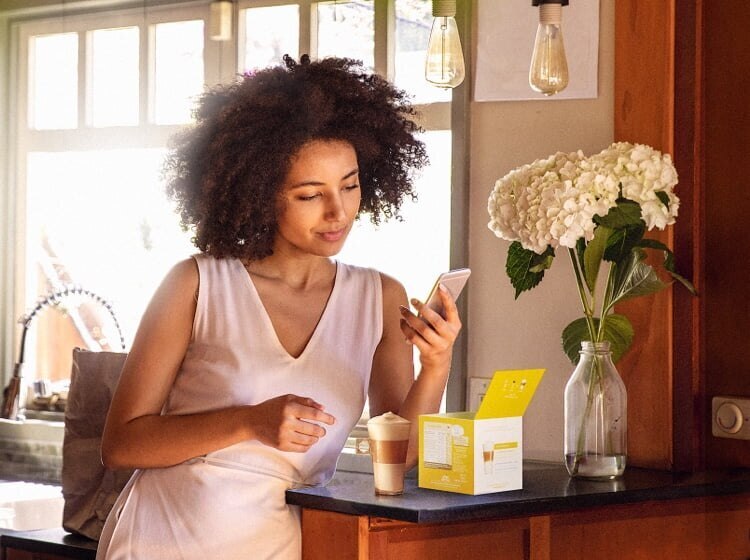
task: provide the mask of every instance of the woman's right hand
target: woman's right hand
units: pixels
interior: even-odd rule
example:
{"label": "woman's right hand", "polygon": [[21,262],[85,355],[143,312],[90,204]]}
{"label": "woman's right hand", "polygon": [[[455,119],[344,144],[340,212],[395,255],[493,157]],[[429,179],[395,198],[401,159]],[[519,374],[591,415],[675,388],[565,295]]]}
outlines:
{"label": "woman's right hand", "polygon": [[318,424],[334,425],[335,417],[323,411],[323,406],[310,398],[287,394],[267,400],[257,405],[249,407],[250,420],[255,439],[266,445],[285,451],[305,453],[326,434],[326,429]]}

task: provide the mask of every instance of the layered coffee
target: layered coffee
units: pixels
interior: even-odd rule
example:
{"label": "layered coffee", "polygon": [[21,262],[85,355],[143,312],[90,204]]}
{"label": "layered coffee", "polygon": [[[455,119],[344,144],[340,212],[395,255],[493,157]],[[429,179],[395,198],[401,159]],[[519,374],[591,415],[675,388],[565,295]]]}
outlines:
{"label": "layered coffee", "polygon": [[391,412],[370,419],[367,424],[370,443],[370,453],[372,457],[375,489],[375,494],[390,495],[397,495],[403,493],[404,474],[410,434],[411,422]]}
{"label": "layered coffee", "polygon": [[483,454],[484,474],[492,474],[493,472],[494,450],[494,446],[493,442],[484,442],[483,447]]}

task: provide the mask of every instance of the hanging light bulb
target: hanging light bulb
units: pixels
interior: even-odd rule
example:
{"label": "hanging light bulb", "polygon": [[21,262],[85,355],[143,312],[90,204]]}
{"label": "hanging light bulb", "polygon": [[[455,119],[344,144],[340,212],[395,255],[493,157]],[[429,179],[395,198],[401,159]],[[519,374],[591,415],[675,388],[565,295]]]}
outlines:
{"label": "hanging light bulb", "polygon": [[561,27],[562,13],[562,6],[568,5],[568,0],[532,0],[532,6],[539,6],[539,20],[529,74],[529,83],[532,89],[548,96],[554,95],[565,89],[568,84],[569,77]]}
{"label": "hanging light bulb", "polygon": [[456,9],[456,0],[432,0],[432,13],[434,18],[428,44],[425,72],[425,77],[428,82],[438,87],[445,88],[454,88],[463,82],[465,74],[464,59],[458,30],[455,19]]}

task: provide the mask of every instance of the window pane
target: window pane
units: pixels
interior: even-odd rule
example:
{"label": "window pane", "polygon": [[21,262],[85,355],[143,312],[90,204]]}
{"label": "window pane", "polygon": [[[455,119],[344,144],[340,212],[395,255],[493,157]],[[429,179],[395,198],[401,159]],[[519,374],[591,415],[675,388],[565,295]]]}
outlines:
{"label": "window pane", "polygon": [[157,124],[179,124],[191,122],[191,113],[196,97],[202,93],[204,81],[204,62],[203,57],[204,39],[203,20],[159,24],[155,26],[154,81],[155,87],[154,119]]}
{"label": "window pane", "polygon": [[92,121],[93,126],[98,127],[124,125],[137,125],[139,115],[139,31],[137,27],[95,30],[91,34],[91,65]]}
{"label": "window pane", "polygon": [[[145,306],[169,267],[182,257],[196,252],[189,242],[189,235],[180,229],[178,219],[162,188],[159,178],[165,151],[158,149],[120,149],[83,152],[30,153],[28,157],[26,282],[27,308],[52,288],[69,283],[77,284],[111,302],[128,345],[132,339]],[[118,336],[107,314],[99,310],[106,336],[114,349],[119,350]],[[28,371],[29,377],[68,377],[69,367],[59,365],[59,370],[35,373],[31,367]],[[50,361],[55,366],[71,353],[69,347],[60,349],[58,358]],[[58,332],[34,333],[52,340],[60,337]],[[44,314],[57,315],[53,310]]]}
{"label": "window pane", "polygon": [[297,59],[299,47],[299,5],[286,5],[280,6],[257,8],[243,10],[245,27],[244,64],[243,71],[258,69],[282,63],[284,53]]}
{"label": "window pane", "polygon": [[425,61],[428,42],[433,19],[431,3],[420,0],[396,0],[396,31],[395,84],[414,96],[414,102],[419,103],[450,101],[452,96],[451,91],[433,86],[425,80]]}
{"label": "window pane", "polygon": [[[355,225],[342,251],[337,258],[349,263],[373,267],[394,277],[404,285],[409,296],[424,300],[439,273],[448,270],[450,259],[451,191],[451,131],[431,131],[422,134],[422,139],[427,145],[430,164],[416,181],[418,200],[414,202],[407,200],[401,207],[402,221],[391,220],[383,223],[377,228],[371,224],[367,216],[363,215]],[[410,240],[406,245],[403,240]]]}
{"label": "window pane", "polygon": [[78,111],[78,33],[49,34],[30,38],[29,105],[29,127],[37,129],[68,129],[77,127]]}
{"label": "window pane", "polygon": [[333,56],[345,57],[360,60],[364,63],[365,68],[372,70],[374,66],[374,4],[373,0],[322,2],[318,4],[317,10],[318,18],[318,57]]}
{"label": "window pane", "polygon": [[[439,273],[449,270],[450,264],[451,192],[451,154],[452,144],[450,131],[432,131],[421,134],[427,147],[430,163],[415,183],[418,196],[417,202],[405,201],[400,210],[403,221],[384,222],[377,228],[371,224],[367,215],[363,215],[355,225],[342,251],[336,258],[344,262],[377,269],[395,278],[403,284],[409,297],[425,300]],[[415,373],[419,371],[419,353],[414,351]],[[362,417],[367,419],[369,412],[366,404]],[[441,411],[445,411],[445,394],[441,403]]]}

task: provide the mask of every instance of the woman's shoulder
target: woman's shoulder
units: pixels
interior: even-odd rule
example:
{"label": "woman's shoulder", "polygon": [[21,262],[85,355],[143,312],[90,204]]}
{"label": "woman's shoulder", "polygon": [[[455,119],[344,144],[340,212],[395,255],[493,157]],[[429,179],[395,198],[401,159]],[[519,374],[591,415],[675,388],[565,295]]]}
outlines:
{"label": "woman's shoulder", "polygon": [[384,296],[384,300],[390,298],[388,297],[399,298],[405,297],[406,292],[400,281],[393,277],[383,272],[378,272],[380,277]]}
{"label": "woman's shoulder", "polygon": [[406,299],[406,292],[401,282],[394,277],[388,274],[373,268],[363,267],[347,264],[346,267],[354,274],[358,274],[369,277],[371,281],[379,284],[382,295],[382,300],[385,306],[397,301],[399,305]]}
{"label": "woman's shoulder", "polygon": [[383,292],[402,291],[404,290],[402,284],[395,278],[385,273],[374,268],[339,262],[338,264],[343,267],[348,275],[355,276],[366,277],[379,282],[382,286]]}
{"label": "woman's shoulder", "polygon": [[230,274],[236,272],[239,260],[234,257],[218,257],[205,253],[197,253],[180,262],[177,266],[189,266],[190,262],[201,277],[208,274]]}
{"label": "woman's shoulder", "polygon": [[197,288],[199,281],[199,274],[198,265],[196,259],[192,257],[188,257],[175,263],[167,273],[163,283],[169,286],[173,289],[187,289],[189,290]]}

